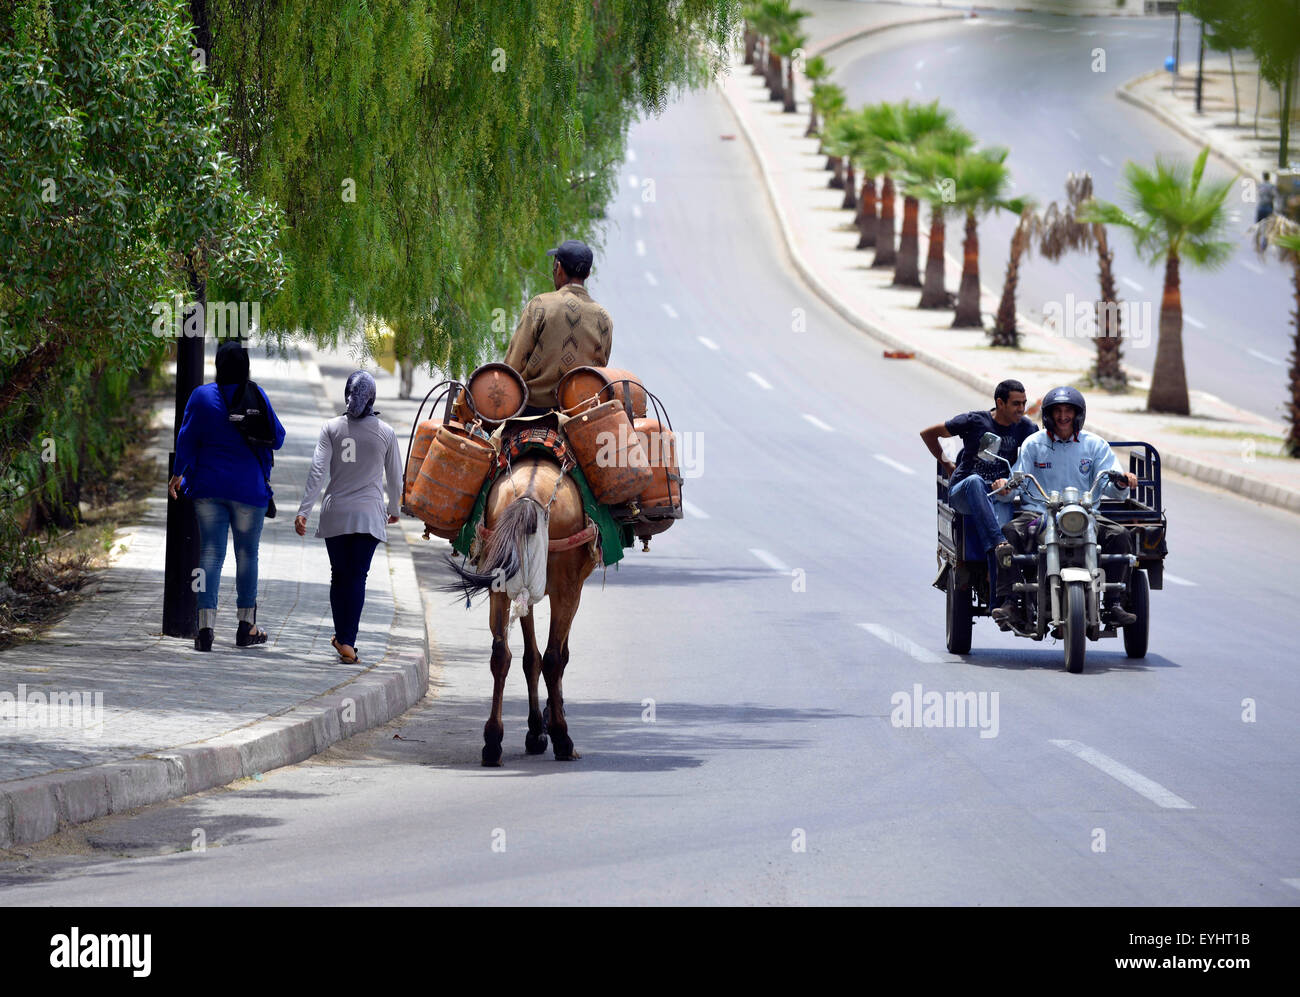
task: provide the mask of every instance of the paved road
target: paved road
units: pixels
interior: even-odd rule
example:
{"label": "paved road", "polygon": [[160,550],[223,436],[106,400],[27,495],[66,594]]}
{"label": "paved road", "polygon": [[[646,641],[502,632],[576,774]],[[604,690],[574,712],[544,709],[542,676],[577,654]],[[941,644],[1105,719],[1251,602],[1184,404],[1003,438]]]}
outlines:
{"label": "paved road", "polygon": [[[397,725],[356,738],[305,765],[89,829],[89,848],[0,868],[5,903],[519,903],[1296,904],[1300,863],[1296,779],[1293,563],[1300,553],[1294,517],[1171,480],[1171,570],[1185,582],[1155,594],[1150,658],[1131,664],[1114,641],[1090,647],[1086,674],[1065,675],[1059,647],[1032,645],[977,626],[974,651],[965,662],[943,653],[942,598],[934,589],[934,515],[929,463],[915,434],[923,426],[983,401],[924,367],[881,359],[879,346],[847,327],[790,275],[745,145],[719,138],[735,128],[716,94],[695,94],[633,130],[623,190],[610,213],[609,241],[591,290],[616,316],[615,361],[638,371],[666,399],[679,429],[704,432],[703,475],[687,483],[694,515],[585,590],[565,686],[580,762],[523,756],[524,698],[517,656],[507,696],[506,767],[487,771],[477,765],[491,685],[485,610],[465,614],[431,593],[441,662],[433,698]],[[890,722],[892,696],[922,690],[998,694],[997,729],[899,729]],[[1054,742],[1078,742],[1158,785],[1122,781]],[[419,552],[421,575],[435,580],[437,545]],[[1245,698],[1256,701],[1256,723],[1241,721]],[[190,852],[195,829],[205,831],[206,852]]]}
{"label": "paved road", "polygon": [[[1035,197],[1041,204],[1064,199],[1065,174],[1087,169],[1101,198],[1120,201],[1123,164],[1129,159],[1150,166],[1157,154],[1194,159],[1197,147],[1144,111],[1113,96],[1123,82],[1162,65],[1172,46],[1173,18],[1067,18],[1010,12],[894,30],[834,50],[829,57],[852,105],[881,100],[941,100],[983,144],[1008,146],[1016,193]],[[1286,394],[1284,361],[1293,346],[1289,273],[1280,263],[1258,260],[1245,233],[1255,208],[1230,194],[1229,237],[1239,245],[1231,260],[1218,272],[1204,273],[1182,264],[1184,338],[1189,384],[1247,409],[1276,417]],[[1097,297],[1096,258],[1083,253],[1056,264],[1032,258],[1022,270],[1019,303],[1022,310],[1041,319],[1045,302],[1090,301]],[[1149,347],[1128,344],[1128,358],[1137,368],[1152,369],[1163,279],[1163,261],[1153,266],[1139,260],[1127,235],[1115,231],[1112,238],[1121,299],[1150,310]],[[981,223],[981,277],[988,286],[1001,290],[1014,219],[1003,212]],[[1195,31],[1183,26],[1183,59],[1195,59]],[[1233,173],[1211,156],[1207,177],[1227,180]],[[1093,72],[1097,49],[1104,50],[1105,72]]]}

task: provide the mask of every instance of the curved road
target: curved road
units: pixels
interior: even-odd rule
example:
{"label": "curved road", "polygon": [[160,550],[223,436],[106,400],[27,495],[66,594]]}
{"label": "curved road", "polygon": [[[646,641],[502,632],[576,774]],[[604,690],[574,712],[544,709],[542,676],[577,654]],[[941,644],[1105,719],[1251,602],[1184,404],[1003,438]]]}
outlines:
{"label": "curved road", "polygon": [[[1294,659],[1294,569],[1300,546],[1293,516],[1169,480],[1173,585],[1155,595],[1150,657],[1127,661],[1117,640],[1090,646],[1084,675],[1064,674],[1060,647],[1023,643],[978,624],[974,652],[962,660],[943,653],[943,598],[933,589],[935,522],[930,464],[917,430],[985,400],[923,367],[882,359],[880,346],[846,325],[793,277],[761,195],[755,167],[718,95],[704,92],[637,126],[592,291],[616,318],[615,362],[635,370],[664,398],[679,429],[696,433],[700,474],[686,484],[692,516],[586,588],[566,680],[571,730],[583,759],[569,764],[523,754],[525,704],[517,650],[507,691],[505,768],[485,771],[477,763],[491,686],[485,609],[466,613],[429,593],[440,658],[432,698],[390,727],[357,737],[304,765],[75,832],[0,870],[6,904],[469,903],[1295,904],[1300,898],[1295,732],[1300,715]],[[985,728],[917,729],[892,725],[893,698],[921,689],[986,695]],[[431,592],[441,543],[421,544],[418,567]],[[1126,768],[1071,753],[1074,742]],[[205,830],[207,851],[191,853],[194,828]],[[1243,722],[1243,699],[1255,703],[1254,722]]]}
{"label": "curved road", "polygon": [[[1033,197],[1041,204],[1064,200],[1064,179],[1071,170],[1091,172],[1097,197],[1122,203],[1121,183],[1126,159],[1151,166],[1158,154],[1192,161],[1200,149],[1144,110],[1121,101],[1114,93],[1124,82],[1159,66],[1172,49],[1173,18],[1068,18],[1008,12],[892,30],[845,45],[827,55],[853,106],[880,100],[940,100],[981,144],[1008,146],[1016,193]],[[1209,274],[1182,263],[1183,334],[1189,385],[1247,409],[1278,418],[1287,393],[1284,361],[1292,349],[1294,332],[1289,269],[1272,259],[1259,260],[1245,231],[1254,219],[1254,205],[1240,202],[1240,186],[1229,195],[1227,238],[1238,246],[1224,267]],[[1041,320],[1045,302],[1093,301],[1098,293],[1096,254],[1073,254],[1056,265],[1035,257],[1023,265],[1018,302],[1023,312]],[[1148,344],[1126,343],[1127,362],[1148,371],[1153,367],[1163,276],[1163,260],[1153,266],[1138,259],[1128,234],[1114,231],[1111,238],[1121,299],[1150,312]],[[997,292],[1002,288],[1014,218],[1000,211],[981,222],[981,279]],[[1196,34],[1189,18],[1182,31],[1183,70],[1194,65]],[[1206,178],[1225,181],[1235,175],[1211,155]],[[1104,50],[1104,72],[1094,72],[1096,49]],[[949,252],[960,255],[959,241],[950,241]]]}

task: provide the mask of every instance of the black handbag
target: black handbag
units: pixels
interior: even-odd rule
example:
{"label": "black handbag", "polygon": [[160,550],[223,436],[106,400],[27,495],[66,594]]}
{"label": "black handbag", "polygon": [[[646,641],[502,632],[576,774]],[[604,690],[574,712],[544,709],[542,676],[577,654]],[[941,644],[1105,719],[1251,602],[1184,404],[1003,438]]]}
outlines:
{"label": "black handbag", "polygon": [[[230,415],[229,408],[218,386],[218,394],[221,398],[227,413],[227,418],[240,432],[241,437],[249,448],[261,468],[261,456],[246,432],[242,419],[237,420]],[[277,514],[273,490],[269,478],[269,469],[262,472],[270,495],[265,513],[265,518],[274,519]],[[245,386],[252,385],[254,391],[258,390],[253,382],[245,382]],[[270,456],[270,467],[274,465],[273,452]]]}

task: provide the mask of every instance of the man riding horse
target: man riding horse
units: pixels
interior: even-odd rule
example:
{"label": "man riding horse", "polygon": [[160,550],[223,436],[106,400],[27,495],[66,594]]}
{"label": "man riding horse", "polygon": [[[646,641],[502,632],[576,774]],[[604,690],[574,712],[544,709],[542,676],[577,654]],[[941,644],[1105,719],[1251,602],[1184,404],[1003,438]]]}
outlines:
{"label": "man riding horse", "polygon": [[[482,543],[474,570],[452,564],[471,593],[490,590],[491,662],[494,686],[491,714],[484,728],[483,765],[501,765],[503,733],[502,710],[504,686],[511,659],[508,636],[513,604],[524,635],[524,670],[528,688],[529,712],[525,747],[528,754],[544,753],[550,736],[556,760],[578,759],[569,736],[563,703],[562,676],[569,657],[568,635],[579,605],[583,583],[595,567],[597,530],[587,514],[582,494],[566,464],[552,453],[533,447],[519,451],[490,487],[483,518]],[[523,417],[544,415],[556,409],[556,384],[562,376],[574,367],[607,365],[612,341],[612,319],[583,286],[592,266],[593,252],[583,243],[570,239],[547,253],[555,258],[553,277],[556,290],[538,295],[525,305],[504,360],[524,378],[530,396]],[[550,625],[546,652],[539,655],[535,634],[535,617],[528,608],[545,597],[550,599]],[[539,709],[538,674],[544,678],[548,692],[546,712]],[[541,432],[562,454],[564,446],[557,433]],[[553,420],[540,420],[548,429]]]}

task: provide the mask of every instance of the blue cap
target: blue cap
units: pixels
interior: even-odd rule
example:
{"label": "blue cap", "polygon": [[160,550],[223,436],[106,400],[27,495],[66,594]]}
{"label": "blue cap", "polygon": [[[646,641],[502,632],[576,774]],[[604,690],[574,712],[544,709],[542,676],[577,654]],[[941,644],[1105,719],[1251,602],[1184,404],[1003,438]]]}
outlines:
{"label": "blue cap", "polygon": [[560,246],[547,251],[547,255],[555,256],[563,266],[565,271],[569,276],[579,278],[586,278],[590,272],[594,257],[591,249],[581,241],[575,240],[566,240]]}

